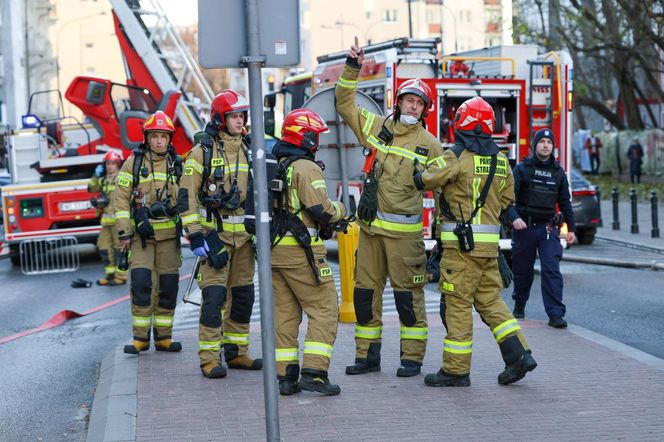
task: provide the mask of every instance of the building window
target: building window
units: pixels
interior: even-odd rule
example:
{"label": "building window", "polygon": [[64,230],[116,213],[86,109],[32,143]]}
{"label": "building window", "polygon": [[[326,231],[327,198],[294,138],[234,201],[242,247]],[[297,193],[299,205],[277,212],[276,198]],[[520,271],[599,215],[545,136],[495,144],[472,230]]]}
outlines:
{"label": "building window", "polygon": [[386,22],[396,22],[397,20],[397,10],[395,9],[391,9],[389,10],[384,10],[383,13],[383,21]]}
{"label": "building window", "polygon": [[94,47],[94,43],[86,43],[85,46],[87,48],[92,48]]}

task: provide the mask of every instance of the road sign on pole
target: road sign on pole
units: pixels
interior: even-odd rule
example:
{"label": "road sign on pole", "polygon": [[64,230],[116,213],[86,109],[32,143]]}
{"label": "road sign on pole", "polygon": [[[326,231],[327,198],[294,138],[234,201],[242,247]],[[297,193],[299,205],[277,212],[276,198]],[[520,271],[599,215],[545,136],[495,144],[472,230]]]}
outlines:
{"label": "road sign on pole", "polygon": [[272,297],[271,250],[267,194],[266,159],[263,118],[261,66],[279,67],[299,64],[299,0],[281,0],[277,2],[269,0],[199,0],[199,61],[206,68],[247,67],[249,80],[250,109],[252,125],[252,168],[256,221],[256,236],[258,255],[259,292],[262,331],[264,395],[265,403],[267,441],[280,441],[275,350],[275,336]]}
{"label": "road sign on pole", "polygon": [[[230,0],[199,0],[199,63],[206,68],[232,68],[245,67],[241,59],[249,54],[246,19],[248,8],[244,1]],[[255,17],[257,21],[258,41],[257,55],[264,57],[262,67],[281,67],[298,65],[300,61],[299,18],[299,0],[257,0]]]}

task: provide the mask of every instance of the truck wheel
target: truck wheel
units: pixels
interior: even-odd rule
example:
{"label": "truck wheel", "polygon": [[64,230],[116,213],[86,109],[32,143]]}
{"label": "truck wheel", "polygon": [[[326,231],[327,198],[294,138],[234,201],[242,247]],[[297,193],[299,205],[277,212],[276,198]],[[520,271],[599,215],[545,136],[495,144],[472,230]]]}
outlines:
{"label": "truck wheel", "polygon": [[10,245],[10,254],[9,252],[10,261],[13,265],[19,267],[20,265],[20,250],[18,245]]}
{"label": "truck wheel", "polygon": [[593,243],[595,236],[595,232],[593,231],[583,230],[579,229],[577,233],[579,244],[586,245],[590,245]]}

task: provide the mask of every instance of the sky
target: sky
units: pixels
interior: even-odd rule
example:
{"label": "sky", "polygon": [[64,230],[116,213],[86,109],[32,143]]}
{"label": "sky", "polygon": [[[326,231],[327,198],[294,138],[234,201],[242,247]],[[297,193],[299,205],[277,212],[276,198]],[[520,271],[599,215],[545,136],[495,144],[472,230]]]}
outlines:
{"label": "sky", "polygon": [[198,0],[158,0],[164,10],[170,22],[176,26],[185,25],[196,23],[198,19],[197,15],[198,9]]}

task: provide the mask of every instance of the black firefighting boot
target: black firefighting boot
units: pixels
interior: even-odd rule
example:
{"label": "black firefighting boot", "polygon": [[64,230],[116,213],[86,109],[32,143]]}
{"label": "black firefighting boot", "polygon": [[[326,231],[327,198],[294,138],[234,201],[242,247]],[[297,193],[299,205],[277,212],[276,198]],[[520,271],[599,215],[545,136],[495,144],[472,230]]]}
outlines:
{"label": "black firefighting boot", "polygon": [[262,369],[262,359],[254,359],[246,355],[239,355],[239,350],[237,345],[233,344],[224,344],[224,353],[228,368],[233,369],[256,370]]}
{"label": "black firefighting boot", "polygon": [[293,364],[289,364],[286,368],[286,376],[278,376],[279,384],[279,391],[281,395],[292,395],[301,391],[298,380],[300,370],[299,365]]}
{"label": "black firefighting boot", "polygon": [[149,340],[148,342],[133,340],[131,344],[124,346],[124,353],[137,355],[141,352],[149,349],[150,345]]}
{"label": "black firefighting boot", "polygon": [[424,381],[425,385],[433,387],[465,387],[470,386],[471,382],[470,379],[469,374],[461,375],[448,374],[441,369],[436,373],[426,375]]}
{"label": "black firefighting boot", "polygon": [[222,378],[226,377],[227,373],[227,369],[217,361],[210,361],[201,366],[201,371],[203,376],[207,378],[213,379]]}
{"label": "black firefighting boot", "polygon": [[331,384],[328,378],[327,371],[311,369],[306,368],[302,370],[302,374],[299,381],[299,387],[303,390],[320,393],[327,396],[338,395],[341,391],[340,387],[335,384]]}
{"label": "black firefighting boot", "polygon": [[381,358],[380,354],[381,348],[381,343],[371,343],[368,350],[366,359],[356,358],[354,365],[347,366],[345,371],[347,375],[354,375],[363,374],[371,372],[376,372],[381,370],[380,362]]}
{"label": "black firefighting boot", "polygon": [[421,364],[410,360],[401,360],[401,366],[397,370],[396,376],[401,377],[410,377],[415,376],[421,372]]}
{"label": "black firefighting boot", "polygon": [[181,343],[176,341],[172,341],[171,339],[164,339],[160,340],[155,340],[155,348],[157,351],[176,352],[181,351],[182,347]]}
{"label": "black firefighting boot", "polygon": [[505,369],[498,377],[498,383],[501,385],[507,385],[518,381],[524,377],[528,372],[533,370],[537,367],[537,363],[531,355],[530,351],[526,351],[516,335],[513,335],[503,341],[499,345],[503,359],[506,365]]}

